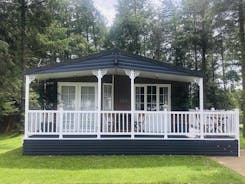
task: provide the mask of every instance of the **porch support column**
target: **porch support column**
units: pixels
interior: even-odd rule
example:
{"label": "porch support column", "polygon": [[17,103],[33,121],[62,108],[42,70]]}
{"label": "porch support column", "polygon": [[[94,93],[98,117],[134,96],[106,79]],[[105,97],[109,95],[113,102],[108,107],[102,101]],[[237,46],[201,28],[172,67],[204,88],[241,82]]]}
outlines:
{"label": "porch support column", "polygon": [[36,78],[33,76],[26,75],[25,82],[25,126],[24,124],[25,128],[25,136],[23,137],[28,138],[28,120],[29,104],[29,93],[30,83]]}
{"label": "porch support column", "polygon": [[204,107],[204,103],[203,98],[204,98],[203,91],[203,78],[200,78],[199,81],[199,101],[200,111],[203,111]]}
{"label": "porch support column", "polygon": [[204,137],[204,126],[203,128],[204,124],[203,126],[204,122],[202,121],[204,121],[204,117],[202,116],[204,116],[203,111],[204,111],[204,107],[203,96],[204,98],[203,91],[203,78],[200,78],[199,81],[199,99],[200,115],[200,138],[203,139]]}
{"label": "porch support column", "polygon": [[135,104],[135,96],[134,79],[141,73],[133,70],[125,70],[126,75],[128,75],[131,80],[131,138],[134,138],[134,120]]}
{"label": "porch support column", "polygon": [[94,76],[95,75],[97,77],[98,81],[98,105],[97,103],[98,107],[98,127],[97,138],[100,138],[101,128],[101,122],[100,124],[101,116],[101,88],[102,80],[103,76],[108,72],[106,70],[102,70],[100,69],[96,71],[94,71],[92,72]]}

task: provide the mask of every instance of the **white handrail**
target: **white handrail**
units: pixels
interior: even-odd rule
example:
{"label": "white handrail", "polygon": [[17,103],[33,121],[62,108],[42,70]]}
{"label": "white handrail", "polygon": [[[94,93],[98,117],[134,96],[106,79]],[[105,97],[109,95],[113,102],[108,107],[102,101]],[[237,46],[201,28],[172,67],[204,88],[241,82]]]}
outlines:
{"label": "white handrail", "polygon": [[55,110],[27,110],[28,120],[26,129],[26,133],[29,137],[37,135],[57,135],[61,140],[64,135],[94,135],[98,138],[108,135],[130,135],[131,137],[157,136],[162,139],[171,139],[171,137],[178,138],[191,138],[200,139],[215,138],[219,137],[223,139],[228,138],[239,139],[239,110],[231,111],[151,111],[99,111],[77,111]]}

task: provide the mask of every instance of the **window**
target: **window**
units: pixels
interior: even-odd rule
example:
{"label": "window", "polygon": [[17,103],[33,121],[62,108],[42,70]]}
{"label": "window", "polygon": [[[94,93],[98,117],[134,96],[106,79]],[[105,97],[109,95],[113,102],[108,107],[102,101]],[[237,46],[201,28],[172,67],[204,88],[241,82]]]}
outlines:
{"label": "window", "polygon": [[170,85],[168,84],[148,85],[146,84],[137,84],[135,88],[135,109],[138,110],[157,111],[162,111],[167,108],[168,109],[170,109]]}
{"label": "window", "polygon": [[145,88],[143,87],[137,87],[135,88],[136,96],[136,101],[135,106],[136,104],[136,110],[144,110],[145,99],[144,96],[145,92]]}
{"label": "window", "polygon": [[81,104],[80,109],[83,110],[95,110],[96,105],[95,102],[95,87],[93,86],[81,86]]}
{"label": "window", "polygon": [[157,87],[155,86],[147,86],[147,111],[156,111],[157,109]]}
{"label": "window", "polygon": [[75,101],[75,96],[76,86],[62,86],[61,89],[61,101],[63,105],[63,109],[66,110],[75,110],[76,106]]}
{"label": "window", "polygon": [[159,110],[162,111],[166,108],[168,108],[168,103],[169,105],[168,100],[168,87],[159,87]]}
{"label": "window", "polygon": [[97,106],[97,84],[95,83],[79,83],[73,82],[75,83],[69,82],[59,82],[58,85],[58,91],[59,95],[58,97],[58,101],[65,111],[66,110],[96,110]]}
{"label": "window", "polygon": [[103,84],[103,110],[113,110],[113,88],[112,84]]}

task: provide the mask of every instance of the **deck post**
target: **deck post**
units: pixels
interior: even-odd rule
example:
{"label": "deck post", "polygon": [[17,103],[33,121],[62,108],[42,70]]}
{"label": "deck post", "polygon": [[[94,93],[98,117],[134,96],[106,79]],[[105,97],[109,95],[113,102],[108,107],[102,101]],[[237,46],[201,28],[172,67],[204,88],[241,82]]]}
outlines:
{"label": "deck post", "polygon": [[24,124],[25,128],[25,136],[23,137],[28,138],[28,125],[29,119],[28,121],[29,116],[28,118],[29,106],[29,93],[30,83],[36,78],[33,76],[26,75],[25,82],[25,126]]}
{"label": "deck post", "polygon": [[102,92],[101,88],[102,80],[103,76],[107,73],[107,70],[102,70],[100,69],[96,71],[91,72],[97,77],[98,81],[98,125],[97,134],[97,138],[100,138],[101,136],[101,90]]}
{"label": "deck post", "polygon": [[236,134],[236,138],[238,141],[240,137],[239,132],[239,109],[235,109],[235,124],[236,132],[235,130]]}
{"label": "deck post", "polygon": [[199,81],[199,99],[200,115],[200,138],[203,139],[204,139],[204,126],[203,128],[204,124],[204,115],[203,111],[204,113],[204,109],[203,94],[203,78],[200,78]]}
{"label": "deck post", "polygon": [[62,139],[63,135],[62,136],[63,126],[63,107],[61,107],[59,114],[60,112],[59,116],[60,114],[59,123],[59,139]]}
{"label": "deck post", "polygon": [[166,108],[164,110],[164,139],[167,139],[168,138],[168,134],[167,136],[168,132],[168,112]]}
{"label": "deck post", "polygon": [[125,70],[126,75],[128,75],[131,81],[131,136],[132,140],[134,137],[134,123],[135,107],[135,94],[134,81],[135,79],[140,73],[133,70]]}
{"label": "deck post", "polygon": [[235,136],[238,141],[238,157],[240,157],[240,135],[239,128],[240,120],[239,115],[240,117],[239,109],[235,109],[235,124],[236,132],[235,130],[236,134]]}

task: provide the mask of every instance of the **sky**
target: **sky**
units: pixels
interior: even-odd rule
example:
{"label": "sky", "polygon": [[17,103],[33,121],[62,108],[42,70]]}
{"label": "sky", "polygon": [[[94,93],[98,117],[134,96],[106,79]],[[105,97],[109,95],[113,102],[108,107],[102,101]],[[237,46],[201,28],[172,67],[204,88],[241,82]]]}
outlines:
{"label": "sky", "polygon": [[117,0],[94,0],[95,7],[96,7],[107,20],[108,22],[107,21],[107,26],[111,26],[116,13],[115,6],[117,4]]}
{"label": "sky", "polygon": [[[113,20],[115,17],[116,11],[115,7],[117,3],[117,0],[93,0],[94,2],[95,7],[96,7],[107,20],[107,26],[110,27],[112,25],[113,21]],[[160,0],[150,0],[153,5],[157,7],[158,5],[159,7]]]}

